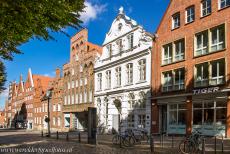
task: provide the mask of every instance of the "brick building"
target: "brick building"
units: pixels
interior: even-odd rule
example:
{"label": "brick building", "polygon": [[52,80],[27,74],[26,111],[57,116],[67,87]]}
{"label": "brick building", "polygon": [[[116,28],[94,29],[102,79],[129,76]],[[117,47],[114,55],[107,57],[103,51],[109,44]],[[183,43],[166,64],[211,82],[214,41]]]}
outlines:
{"label": "brick building", "polygon": [[93,99],[94,93],[94,75],[93,71],[95,58],[97,55],[101,53],[101,47],[98,46],[89,42],[88,41],[88,29],[83,29],[71,38],[70,51],[70,62],[64,65],[63,68],[64,77],[63,81],[64,95],[63,93],[64,103],[63,109],[64,115],[64,127],[67,129],[83,129],[87,128],[87,121],[88,107],[94,107]]}
{"label": "brick building", "polygon": [[49,77],[37,75],[32,75],[32,73],[30,69],[29,69],[27,77],[24,83],[21,75],[20,78],[19,83],[13,82],[9,85],[9,89],[8,104],[8,116],[7,116],[9,123],[9,127],[33,129],[34,119],[33,115],[34,111],[34,105],[35,99],[37,96],[36,90],[37,91],[41,89],[45,89],[46,86],[51,79]]}
{"label": "brick building", "polygon": [[48,100],[43,98],[45,97],[48,90],[51,90],[52,94],[49,103],[50,119],[50,123],[51,131],[63,130],[62,129],[63,124],[62,123],[63,115],[61,111],[62,107],[62,98],[63,78],[61,78],[61,73],[60,69],[56,69],[56,75],[53,79],[48,82],[44,84],[46,86],[42,86],[42,82],[40,81],[38,82],[39,86],[37,87],[42,87],[37,89],[36,91],[36,95],[34,105],[34,113],[35,129],[38,130],[47,130],[48,126],[48,123],[44,120],[49,117],[48,116]]}
{"label": "brick building", "polygon": [[1,111],[0,112],[0,128],[1,128],[5,127],[5,111],[3,110]]}
{"label": "brick building", "polygon": [[230,0],[192,0],[188,1],[182,0],[171,0],[169,5],[156,32],[156,37],[153,44],[152,65],[152,132],[165,132],[169,134],[180,134],[191,133],[192,130],[197,129],[206,135],[211,135],[222,134],[230,138],[230,87],[229,83],[230,49]]}

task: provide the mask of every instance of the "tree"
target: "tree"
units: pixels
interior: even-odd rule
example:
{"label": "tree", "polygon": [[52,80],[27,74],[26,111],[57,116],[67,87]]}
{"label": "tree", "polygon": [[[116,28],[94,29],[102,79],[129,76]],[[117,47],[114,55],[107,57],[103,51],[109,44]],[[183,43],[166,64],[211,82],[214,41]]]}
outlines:
{"label": "tree", "polygon": [[17,54],[22,53],[17,47],[26,42],[31,38],[35,38],[47,40],[54,39],[48,32],[57,32],[59,31],[67,35],[62,29],[68,26],[79,28],[82,22],[80,19],[80,13],[83,12],[84,7],[84,0],[0,0],[0,60],[6,59],[7,60],[13,60],[13,54]]}
{"label": "tree", "polygon": [[4,90],[5,90],[4,84],[6,80],[6,76],[5,69],[3,62],[0,61],[0,93]]}

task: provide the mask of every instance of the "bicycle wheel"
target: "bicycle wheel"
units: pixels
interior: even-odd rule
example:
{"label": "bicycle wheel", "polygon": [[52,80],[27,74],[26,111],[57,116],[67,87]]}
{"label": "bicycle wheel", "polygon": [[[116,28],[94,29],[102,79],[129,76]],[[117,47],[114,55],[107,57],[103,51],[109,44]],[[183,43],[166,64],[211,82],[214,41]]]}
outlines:
{"label": "bicycle wheel", "polygon": [[119,144],[120,142],[120,136],[119,135],[115,135],[112,139],[112,143],[115,145]]}
{"label": "bicycle wheel", "polygon": [[189,142],[187,139],[180,142],[182,143],[179,144],[179,148],[180,152],[184,154],[188,154],[193,153],[193,149],[194,149],[189,143]]}

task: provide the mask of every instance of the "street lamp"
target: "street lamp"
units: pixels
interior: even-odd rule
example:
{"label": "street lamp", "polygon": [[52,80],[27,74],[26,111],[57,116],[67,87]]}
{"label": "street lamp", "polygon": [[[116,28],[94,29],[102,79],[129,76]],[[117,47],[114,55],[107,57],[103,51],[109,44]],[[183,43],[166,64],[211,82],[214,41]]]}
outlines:
{"label": "street lamp", "polygon": [[50,133],[51,135],[50,130],[50,100],[52,97],[52,89],[48,89],[45,96],[44,96],[42,100],[47,100],[48,102],[47,106],[48,118],[44,119],[46,120],[44,121],[48,123],[48,134],[45,136],[50,137]]}

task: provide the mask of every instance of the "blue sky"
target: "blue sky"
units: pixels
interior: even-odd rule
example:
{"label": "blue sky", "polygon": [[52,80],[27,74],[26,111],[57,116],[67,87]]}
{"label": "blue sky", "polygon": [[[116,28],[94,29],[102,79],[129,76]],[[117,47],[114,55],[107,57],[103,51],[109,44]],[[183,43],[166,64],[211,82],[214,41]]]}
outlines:
{"label": "blue sky", "polygon": [[[123,6],[126,14],[127,15],[138,22],[138,24],[142,25],[148,32],[154,33],[167,7],[170,0],[112,0],[87,0],[85,4],[87,7],[81,18],[84,22],[83,26],[88,28],[89,34],[89,41],[96,44],[100,45],[104,42],[105,34],[108,32],[112,22],[118,13],[119,6]],[[27,76],[28,68],[31,68],[33,74],[37,74],[49,76],[54,76],[55,68],[59,67],[62,68],[62,65],[69,61],[70,43],[70,38],[61,33],[50,33],[56,40],[45,41],[41,41],[36,39],[32,39],[23,45],[19,47],[23,52],[25,54],[15,55],[13,61],[7,61],[5,62],[7,74],[7,78],[6,87],[8,87],[9,82],[14,80],[18,82],[20,74],[22,74],[24,80]],[[7,90],[0,95],[0,108],[4,106],[5,99],[7,95]],[[63,29],[72,37],[78,30],[66,27],[68,28]]]}

